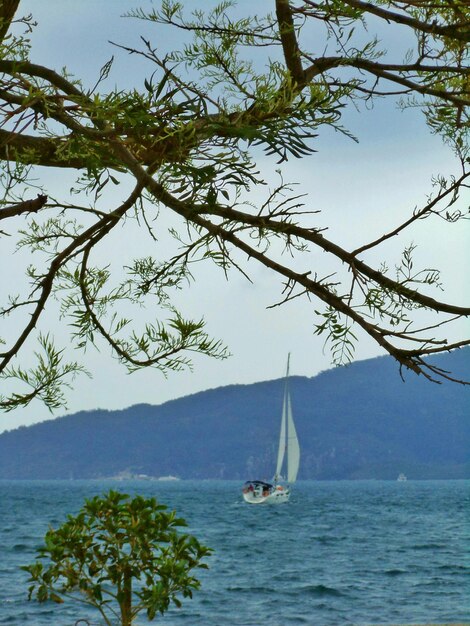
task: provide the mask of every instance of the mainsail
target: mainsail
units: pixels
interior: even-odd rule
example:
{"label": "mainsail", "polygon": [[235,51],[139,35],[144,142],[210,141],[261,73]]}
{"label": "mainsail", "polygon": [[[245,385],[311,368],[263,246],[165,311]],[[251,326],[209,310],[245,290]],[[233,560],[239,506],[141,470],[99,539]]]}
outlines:
{"label": "mainsail", "polygon": [[295,482],[298,473],[300,458],[300,451],[298,439],[293,419],[291,405],[290,397],[288,393],[287,402],[287,481],[291,483]]}
{"label": "mainsail", "polygon": [[282,470],[284,459],[287,456],[287,481],[291,483],[295,482],[299,468],[300,454],[299,444],[293,420],[290,395],[288,386],[290,353],[288,357],[284,394],[280,434],[277,464],[276,469],[275,479],[279,479],[282,474]]}
{"label": "mainsail", "polygon": [[284,410],[285,400],[284,402],[281,423],[280,435],[278,453],[277,463],[275,476],[275,480],[278,480],[280,478],[286,450],[286,411]]}

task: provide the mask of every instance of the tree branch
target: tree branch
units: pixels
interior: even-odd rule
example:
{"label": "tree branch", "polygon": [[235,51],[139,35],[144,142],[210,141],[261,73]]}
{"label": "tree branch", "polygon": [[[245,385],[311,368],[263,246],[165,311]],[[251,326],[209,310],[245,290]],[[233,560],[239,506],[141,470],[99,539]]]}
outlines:
{"label": "tree branch", "polygon": [[12,22],[15,14],[18,8],[20,0],[0,0],[0,44],[2,43],[6,36]]}
{"label": "tree branch", "polygon": [[46,203],[49,198],[45,195],[39,194],[36,199],[24,201],[14,205],[7,207],[0,207],[0,220],[5,219],[16,216],[26,213],[37,213]]}
{"label": "tree branch", "polygon": [[281,41],[286,65],[295,83],[302,84],[304,81],[304,72],[301,61],[301,55],[295,32],[295,27],[289,2],[289,0],[276,0],[276,13]]}
{"label": "tree branch", "polygon": [[[423,66],[419,64],[409,65],[376,63],[367,59],[356,57],[320,57],[313,60],[312,64],[305,70],[305,84],[309,83],[317,76],[334,68],[343,67],[351,67],[363,70],[379,78],[404,86],[411,92],[432,96],[440,100],[447,101],[459,106],[466,106],[470,104],[470,99],[465,91],[459,92],[457,96],[451,92],[416,82],[407,77],[392,72],[423,72],[427,73],[453,71],[452,67],[441,67]],[[458,70],[460,75],[470,74],[470,68],[463,68]]]}
{"label": "tree branch", "polygon": [[429,34],[436,36],[449,37],[467,44],[470,39],[470,19],[461,23],[454,23],[443,26],[434,21],[430,23],[419,20],[402,13],[396,13],[370,3],[359,0],[344,0],[344,3],[350,6],[378,16],[388,22],[394,22],[398,24],[406,25],[414,30]]}
{"label": "tree branch", "polygon": [[[438,301],[405,286],[391,279],[379,271],[374,269],[358,259],[355,253],[351,253],[324,237],[321,233],[292,224],[281,222],[257,215],[252,215],[224,207],[211,207],[211,213],[225,218],[235,222],[249,224],[253,226],[296,237],[301,240],[310,241],[325,251],[330,253],[382,287],[398,294],[404,298],[431,309],[455,315],[470,316],[470,307],[462,307]],[[169,200],[167,195],[162,194],[161,198],[163,202],[172,208],[182,210],[182,206],[175,207],[175,203],[168,205]],[[204,210],[200,207],[193,207],[193,212]]]}
{"label": "tree branch", "polygon": [[[214,236],[231,243],[237,248],[275,272],[300,285],[337,311],[345,315],[355,322],[402,365],[427,378],[434,380],[425,370],[420,362],[420,355],[426,353],[426,349],[410,351],[396,347],[386,340],[387,331],[369,322],[351,306],[325,286],[309,278],[308,273],[299,273],[269,258],[267,254],[247,244],[222,226],[203,218],[200,212],[201,208],[180,201],[166,191],[149,173],[144,170],[126,148],[116,142],[115,148],[139,182],[160,202],[171,208],[187,220],[201,227]],[[466,316],[470,315],[470,308],[450,306],[418,293],[386,277],[378,271],[374,270],[337,246],[329,242],[325,249],[338,251],[350,265],[354,266],[379,284],[407,298],[438,311],[442,311]],[[249,216],[233,210],[228,213],[226,208],[221,207],[219,214],[236,222],[249,222],[266,228],[268,220],[271,228],[282,228],[281,232],[310,239],[305,229],[285,223],[280,224],[259,216]],[[308,231],[312,238],[318,240],[322,235]],[[211,206],[210,213],[218,214]]]}
{"label": "tree branch", "polygon": [[434,207],[449,195],[453,194],[455,195],[464,182],[470,175],[469,173],[465,173],[449,187],[439,194],[431,201],[426,204],[421,210],[416,212],[407,220],[391,231],[383,235],[377,239],[354,250],[351,254],[355,257],[364,252],[372,248],[397,235],[408,227],[414,222],[422,218],[433,211]]}
{"label": "tree branch", "polygon": [[79,235],[67,247],[54,257],[47,272],[43,277],[40,284],[40,294],[36,301],[36,305],[30,316],[29,322],[25,326],[14,344],[7,350],[0,353],[0,373],[4,370],[10,361],[19,351],[35,327],[42,313],[51,293],[57,274],[67,261],[78,254],[83,246],[92,239],[98,240],[102,238],[136,202],[142,191],[142,187],[138,182],[134,189],[126,200],[116,209],[102,218],[96,223]]}

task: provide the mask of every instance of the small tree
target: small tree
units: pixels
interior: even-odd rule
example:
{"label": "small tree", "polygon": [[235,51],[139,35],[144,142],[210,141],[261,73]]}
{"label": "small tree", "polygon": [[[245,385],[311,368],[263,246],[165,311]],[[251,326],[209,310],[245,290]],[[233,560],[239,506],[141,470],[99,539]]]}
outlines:
{"label": "small tree", "polygon": [[104,496],[86,500],[84,506],[77,516],[69,516],[66,522],[56,530],[51,528],[45,535],[45,545],[39,549],[38,559],[49,559],[46,565],[39,560],[22,568],[30,573],[29,599],[35,597],[39,602],[51,601],[62,603],[66,597],[81,601],[97,609],[108,626],[116,622],[122,626],[131,626],[140,612],[145,611],[149,620],[153,620],[157,613],[164,614],[171,602],[180,608],[181,602],[178,596],[191,597],[193,590],[200,588],[200,582],[190,573],[196,568],[208,568],[201,560],[212,551],[201,544],[191,535],[178,533],[176,529],[187,525],[183,519],[176,517],[175,511],[167,512],[167,507],[158,503],[156,499],[137,496],[131,499],[127,495],[111,491]]}

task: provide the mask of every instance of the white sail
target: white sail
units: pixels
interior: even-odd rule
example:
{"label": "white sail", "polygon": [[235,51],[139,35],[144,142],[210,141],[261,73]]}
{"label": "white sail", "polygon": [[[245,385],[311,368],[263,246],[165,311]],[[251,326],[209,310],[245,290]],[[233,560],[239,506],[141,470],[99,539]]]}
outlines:
{"label": "white sail", "polygon": [[287,412],[287,399],[288,401],[287,389],[285,395],[283,402],[283,405],[281,423],[279,443],[278,454],[276,469],[274,479],[277,481],[281,476],[282,469],[286,448],[286,432],[287,420],[286,416]]}
{"label": "white sail", "polygon": [[292,414],[291,403],[289,394],[287,394],[287,481],[293,484],[296,480],[299,468],[300,458],[300,448]]}
{"label": "white sail", "polygon": [[299,468],[300,456],[300,451],[298,439],[293,419],[290,395],[288,387],[289,373],[290,355],[288,355],[287,369],[286,373],[284,394],[282,412],[280,436],[276,472],[274,478],[276,481],[281,478],[283,465],[285,457],[287,461],[287,482],[292,483],[296,480]]}

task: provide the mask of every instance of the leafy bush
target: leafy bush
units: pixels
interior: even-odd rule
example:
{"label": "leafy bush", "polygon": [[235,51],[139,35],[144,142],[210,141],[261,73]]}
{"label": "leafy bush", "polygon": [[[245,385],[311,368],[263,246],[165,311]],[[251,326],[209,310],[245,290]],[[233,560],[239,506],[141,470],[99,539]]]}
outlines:
{"label": "leafy bush", "polygon": [[50,601],[62,603],[69,598],[83,602],[97,609],[108,626],[117,622],[122,626],[130,626],[140,612],[145,611],[149,620],[153,620],[158,612],[163,614],[171,604],[181,607],[180,597],[192,597],[193,590],[200,588],[200,582],[192,573],[195,568],[208,568],[202,559],[212,553],[210,549],[200,544],[194,536],[179,533],[177,529],[186,526],[186,522],[153,498],[133,497],[110,490],[104,497],[95,497],[87,501],[77,516],[69,515],[66,522],[56,530],[51,528],[45,535],[45,545],[40,548],[36,562],[22,568],[30,573],[29,599],[34,598],[41,602]]}

